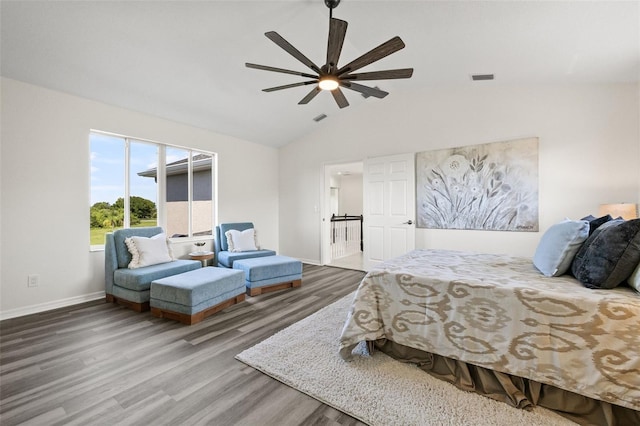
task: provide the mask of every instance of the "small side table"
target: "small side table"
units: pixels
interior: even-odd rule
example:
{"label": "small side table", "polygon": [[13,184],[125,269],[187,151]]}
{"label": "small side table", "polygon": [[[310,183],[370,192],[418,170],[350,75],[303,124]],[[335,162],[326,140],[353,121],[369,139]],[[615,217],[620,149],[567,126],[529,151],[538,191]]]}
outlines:
{"label": "small side table", "polygon": [[208,251],[200,251],[196,252],[192,252],[188,254],[192,260],[199,260],[202,262],[202,266],[205,267],[207,266],[207,261],[213,258],[214,256],[214,252]]}

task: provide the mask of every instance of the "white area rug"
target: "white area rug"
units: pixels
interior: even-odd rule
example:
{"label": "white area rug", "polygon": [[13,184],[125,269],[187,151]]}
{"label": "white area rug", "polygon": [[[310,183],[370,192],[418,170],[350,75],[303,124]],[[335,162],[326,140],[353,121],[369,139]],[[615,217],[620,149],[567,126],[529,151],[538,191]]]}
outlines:
{"label": "white area rug", "polygon": [[497,426],[510,425],[574,425],[576,424],[548,410],[539,407],[530,412],[524,411],[473,393],[463,391],[422,371],[413,365],[401,363],[380,352],[376,352],[373,356],[358,356],[351,362],[344,362],[338,354],[339,337],[353,295],[349,295],[237,355],[237,359],[270,376],[320,401],[352,416],[370,425],[493,425]]}

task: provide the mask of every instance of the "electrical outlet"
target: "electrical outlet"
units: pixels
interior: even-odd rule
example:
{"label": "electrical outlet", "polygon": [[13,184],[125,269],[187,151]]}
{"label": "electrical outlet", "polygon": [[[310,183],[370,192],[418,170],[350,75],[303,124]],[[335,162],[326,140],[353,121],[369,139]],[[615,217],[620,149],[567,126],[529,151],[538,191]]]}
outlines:
{"label": "electrical outlet", "polygon": [[39,283],[39,275],[35,274],[31,274],[29,275],[28,276],[28,287],[38,287]]}

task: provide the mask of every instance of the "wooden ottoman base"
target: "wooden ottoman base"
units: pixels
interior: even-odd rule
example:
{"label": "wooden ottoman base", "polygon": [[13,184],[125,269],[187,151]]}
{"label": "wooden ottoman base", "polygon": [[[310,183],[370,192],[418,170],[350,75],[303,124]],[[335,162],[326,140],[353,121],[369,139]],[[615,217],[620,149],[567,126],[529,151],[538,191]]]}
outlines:
{"label": "wooden ottoman base", "polygon": [[178,321],[184,324],[191,325],[198,323],[210,316],[228,307],[245,300],[245,294],[241,294],[234,297],[192,315],[162,309],[154,307],[151,308],[151,314],[156,317],[169,319]]}
{"label": "wooden ottoman base", "polygon": [[284,289],[301,287],[302,283],[302,279],[298,279],[293,281],[278,283],[261,287],[247,288],[246,294],[250,296],[256,296],[265,293]]}
{"label": "wooden ottoman base", "polygon": [[243,272],[246,289],[246,294],[250,296],[255,296],[263,294],[267,292],[301,287],[302,281],[302,263],[298,260],[290,257],[279,255],[267,256],[235,260],[232,267]]}
{"label": "wooden ottoman base", "polygon": [[150,303],[148,301],[142,303],[134,302],[119,298],[114,296],[110,294],[106,294],[106,303],[115,303],[138,312],[144,312],[149,311],[150,307]]}

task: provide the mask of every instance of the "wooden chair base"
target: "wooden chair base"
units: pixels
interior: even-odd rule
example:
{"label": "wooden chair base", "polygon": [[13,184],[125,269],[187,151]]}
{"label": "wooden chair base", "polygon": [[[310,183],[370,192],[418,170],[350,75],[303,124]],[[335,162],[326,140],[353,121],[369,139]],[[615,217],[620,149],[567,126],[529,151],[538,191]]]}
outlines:
{"label": "wooden chair base", "polygon": [[151,307],[151,314],[156,317],[169,319],[178,321],[184,324],[191,325],[198,323],[210,316],[228,307],[245,300],[245,294],[241,294],[237,296],[222,302],[219,304],[192,315]]}
{"label": "wooden chair base", "polygon": [[115,303],[138,312],[145,312],[150,310],[150,303],[148,302],[139,303],[130,301],[124,299],[118,298],[110,294],[106,294],[106,303]]}
{"label": "wooden chair base", "polygon": [[265,293],[284,289],[293,288],[299,288],[302,284],[302,279],[287,282],[274,284],[261,287],[247,288],[246,294],[250,296],[256,296]]}

